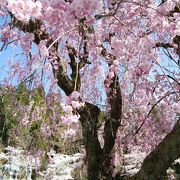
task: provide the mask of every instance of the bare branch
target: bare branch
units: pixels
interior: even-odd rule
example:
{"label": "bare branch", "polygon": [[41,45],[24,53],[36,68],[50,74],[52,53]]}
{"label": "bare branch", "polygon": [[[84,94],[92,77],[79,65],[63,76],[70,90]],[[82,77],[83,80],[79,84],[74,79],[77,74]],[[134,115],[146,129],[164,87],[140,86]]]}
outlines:
{"label": "bare branch", "polygon": [[179,83],[176,79],[169,75],[167,75],[167,77],[173,80],[180,86],[180,81]]}

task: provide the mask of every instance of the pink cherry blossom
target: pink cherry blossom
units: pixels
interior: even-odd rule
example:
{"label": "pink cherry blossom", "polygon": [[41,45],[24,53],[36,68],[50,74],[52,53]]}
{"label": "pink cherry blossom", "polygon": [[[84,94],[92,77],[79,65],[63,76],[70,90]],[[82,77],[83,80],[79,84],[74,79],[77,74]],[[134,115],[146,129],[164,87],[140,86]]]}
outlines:
{"label": "pink cherry blossom", "polygon": [[65,113],[70,114],[71,114],[73,109],[72,110],[72,106],[68,105],[63,105],[63,109]]}
{"label": "pink cherry blossom", "polygon": [[80,93],[77,91],[73,91],[71,95],[71,98],[75,100],[76,100],[80,97]]}

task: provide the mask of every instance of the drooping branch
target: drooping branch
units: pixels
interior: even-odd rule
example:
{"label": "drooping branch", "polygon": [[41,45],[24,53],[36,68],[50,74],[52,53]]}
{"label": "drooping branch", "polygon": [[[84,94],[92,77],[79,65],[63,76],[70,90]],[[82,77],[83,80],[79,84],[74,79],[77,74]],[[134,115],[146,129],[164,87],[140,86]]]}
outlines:
{"label": "drooping branch", "polygon": [[139,127],[137,129],[135,133],[135,135],[138,134],[142,127],[145,123],[147,119],[153,111],[156,106],[163,100],[167,97],[173,94],[179,93],[179,91],[175,91],[171,92],[167,94],[166,94],[157,101],[151,108],[149,112],[148,112],[146,117]]}
{"label": "drooping branch", "polygon": [[58,64],[58,69],[54,69],[53,65],[53,72],[56,79],[57,77],[58,82],[57,83],[60,88],[67,94],[65,95],[69,95],[73,92],[74,88],[74,82],[70,80],[70,79],[67,74],[66,69],[66,68],[60,57],[58,53],[58,42],[54,43],[53,39],[50,38],[48,32],[44,30],[41,30],[42,22],[42,21],[35,19],[37,20],[32,20],[30,19],[28,23],[25,23],[16,19],[14,15],[10,12],[9,12],[12,19],[13,26],[24,32],[28,32],[33,34],[34,36],[34,43],[38,45],[39,44],[41,40],[47,40],[47,46],[48,48],[51,44],[52,46],[49,50],[49,54],[51,57],[52,61],[57,62]]}
{"label": "drooping branch", "polygon": [[174,161],[180,157],[180,119],[179,119],[172,130],[164,139],[145,159],[140,170],[137,174],[130,178],[128,179],[131,180],[141,180],[139,179],[147,180],[164,179],[163,177],[165,176],[166,172],[166,171]]}

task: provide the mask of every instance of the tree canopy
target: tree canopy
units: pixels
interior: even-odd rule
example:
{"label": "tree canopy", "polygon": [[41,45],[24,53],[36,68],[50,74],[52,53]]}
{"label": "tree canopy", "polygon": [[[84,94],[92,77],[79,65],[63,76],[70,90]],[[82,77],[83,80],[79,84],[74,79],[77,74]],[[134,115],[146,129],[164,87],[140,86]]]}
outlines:
{"label": "tree canopy", "polygon": [[[57,86],[63,94],[61,100],[55,100],[61,103],[63,113],[54,112],[58,116],[57,120],[70,128],[64,133],[72,136],[81,129],[79,125],[80,122],[82,129],[82,137],[86,152],[88,179],[112,179],[116,173],[115,162],[123,163],[123,155],[132,151],[135,145],[148,154],[143,163],[141,170],[129,179],[162,179],[167,169],[180,155],[180,126],[179,122],[180,108],[180,5],[178,0],[168,0],[164,1],[152,0],[135,0],[131,1],[125,0],[21,0],[5,0],[0,2],[0,9],[1,21],[0,32],[1,52],[8,46],[21,47],[22,52],[13,59],[9,65],[12,77],[17,79],[21,82],[30,82],[33,88],[43,87],[47,90],[47,83],[51,83],[49,91],[53,91]],[[28,125],[32,126],[36,119],[32,118]],[[6,86],[9,82],[8,77],[3,82]],[[36,121],[41,122],[41,118]]]}

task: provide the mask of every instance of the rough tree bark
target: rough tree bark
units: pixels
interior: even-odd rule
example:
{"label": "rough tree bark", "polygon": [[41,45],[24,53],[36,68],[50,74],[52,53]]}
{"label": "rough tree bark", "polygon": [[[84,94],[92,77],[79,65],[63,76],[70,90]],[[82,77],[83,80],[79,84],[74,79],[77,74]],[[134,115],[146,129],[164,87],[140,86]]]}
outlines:
{"label": "rough tree bark", "polygon": [[80,119],[82,126],[82,131],[84,143],[85,146],[88,165],[88,178],[89,180],[108,179],[112,179],[111,158],[111,153],[115,143],[116,134],[119,126],[120,126],[121,113],[122,105],[122,101],[121,94],[119,86],[118,79],[115,77],[111,85],[110,84],[111,90],[109,94],[108,93],[109,97],[111,94],[110,104],[111,108],[110,112],[106,115],[105,119],[104,130],[104,146],[105,147],[101,148],[100,143],[98,139],[97,129],[98,123],[98,118],[100,111],[100,110],[97,106],[87,103],[86,102],[86,106],[82,108],[79,112],[81,116]]}
{"label": "rough tree bark", "polygon": [[98,107],[88,103],[86,103],[85,107],[82,108],[79,113],[80,113],[81,116],[80,119],[82,127],[82,132],[84,145],[85,145],[87,161],[88,163],[88,173],[89,179],[97,179],[97,177],[101,176],[101,172],[100,171],[102,164],[102,155],[103,151],[102,150],[98,139],[97,128],[98,119],[98,115],[100,112],[99,108]]}
{"label": "rough tree bark", "polygon": [[145,159],[140,170],[137,174],[130,178],[128,179],[131,180],[163,180],[166,174],[166,171],[176,159],[180,157],[180,119],[179,119],[172,130],[163,140]]}

